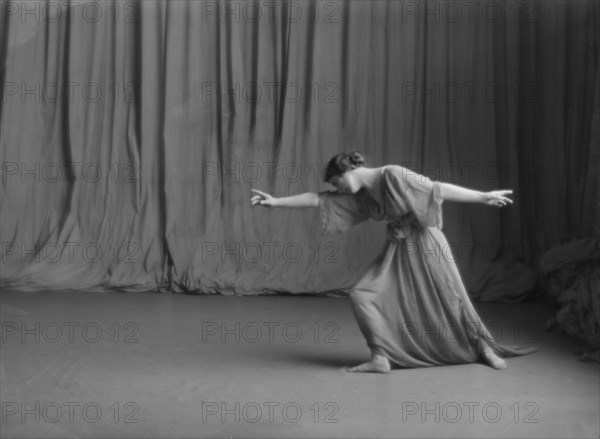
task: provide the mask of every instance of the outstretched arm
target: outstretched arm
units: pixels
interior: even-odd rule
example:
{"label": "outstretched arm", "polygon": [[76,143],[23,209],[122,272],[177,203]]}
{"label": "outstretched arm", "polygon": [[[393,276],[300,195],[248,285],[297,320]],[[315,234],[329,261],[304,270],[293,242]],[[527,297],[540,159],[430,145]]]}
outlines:
{"label": "outstretched arm", "polygon": [[252,196],[251,201],[252,205],[258,204],[271,207],[285,207],[294,208],[319,207],[319,195],[314,192],[307,192],[290,196],[277,198],[258,190],[252,189],[256,194]]}
{"label": "outstretched arm", "polygon": [[442,198],[448,201],[481,203],[493,206],[501,207],[514,202],[507,196],[512,194],[513,190],[502,190],[487,192],[476,191],[459,186],[447,183],[439,183],[441,187]]}

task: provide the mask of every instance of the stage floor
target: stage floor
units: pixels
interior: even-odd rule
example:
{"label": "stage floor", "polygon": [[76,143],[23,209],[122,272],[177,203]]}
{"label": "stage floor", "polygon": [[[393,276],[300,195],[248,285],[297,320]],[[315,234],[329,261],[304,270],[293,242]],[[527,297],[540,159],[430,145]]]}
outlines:
{"label": "stage floor", "polygon": [[5,290],[1,292],[2,339],[0,365],[2,416],[1,437],[194,438],[198,437],[309,438],[389,437],[576,438],[599,437],[599,363],[578,362],[574,343],[565,336],[544,332],[545,322],[555,311],[550,306],[537,304],[475,304],[491,332],[504,343],[539,347],[537,354],[507,359],[508,369],[498,372],[481,363],[391,371],[388,375],[346,373],[342,367],[368,360],[369,353],[346,298],[290,297],[233,297],[146,293],[87,293],[74,291],[27,293]]}

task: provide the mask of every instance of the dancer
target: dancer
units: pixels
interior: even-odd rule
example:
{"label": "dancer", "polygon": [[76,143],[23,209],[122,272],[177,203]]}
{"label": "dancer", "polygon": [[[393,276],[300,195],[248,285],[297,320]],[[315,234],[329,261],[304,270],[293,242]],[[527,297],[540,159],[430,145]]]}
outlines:
{"label": "dancer", "polygon": [[501,358],[527,354],[537,350],[533,348],[511,347],[498,344],[483,323],[472,304],[453,259],[449,255],[448,243],[442,231],[442,202],[448,201],[481,203],[499,208],[512,203],[510,190],[481,192],[450,184],[435,181],[398,165],[387,165],[375,168],[366,167],[364,158],[359,152],[338,154],[329,161],[325,174],[325,181],[333,185],[338,191],[308,192],[286,197],[275,197],[253,188],[252,205],[295,208],[318,207],[323,233],[342,232],[367,219],[387,220],[387,239],[383,250],[371,263],[365,274],[350,290],[350,297],[355,318],[371,352],[371,360],[357,366],[348,368],[347,372],[367,372],[388,373],[393,365],[401,367],[416,367],[484,361],[495,369],[504,369],[507,363]]}

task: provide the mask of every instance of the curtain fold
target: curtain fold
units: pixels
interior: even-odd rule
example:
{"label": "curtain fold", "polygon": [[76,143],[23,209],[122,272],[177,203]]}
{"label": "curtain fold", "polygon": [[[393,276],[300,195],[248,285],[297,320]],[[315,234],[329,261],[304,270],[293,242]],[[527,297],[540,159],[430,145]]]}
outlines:
{"label": "curtain fold", "polygon": [[482,190],[513,187],[515,204],[501,211],[482,206],[445,203],[444,231],[451,245],[441,255],[455,259],[471,295],[478,300],[520,300],[535,286],[538,259],[543,252],[567,239],[600,235],[600,3],[589,1],[455,3],[432,1],[198,1],[192,0],[36,2],[27,9],[23,2],[2,2],[0,54],[2,100],[0,104],[2,287],[29,289],[116,289],[239,294],[323,292],[351,287],[383,245],[386,225],[371,221],[343,235],[321,236],[317,209],[267,209],[249,205],[252,187],[279,196],[327,189],[321,178],[328,159],[339,151],[363,151],[372,167],[395,162],[432,178]]}

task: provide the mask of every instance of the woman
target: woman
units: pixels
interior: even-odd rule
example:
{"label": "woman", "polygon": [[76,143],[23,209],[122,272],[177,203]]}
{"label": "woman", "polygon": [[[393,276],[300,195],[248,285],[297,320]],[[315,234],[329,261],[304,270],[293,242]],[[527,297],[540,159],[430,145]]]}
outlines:
{"label": "woman", "polygon": [[364,158],[358,151],[351,154],[341,153],[329,160],[324,179],[339,191],[308,192],[292,196],[276,198],[255,189],[250,203],[273,207],[318,207],[324,233],[344,231],[366,219],[387,220],[387,240],[383,250],[373,261],[361,279],[351,288],[350,296],[355,317],[371,351],[371,360],[346,370],[350,372],[389,372],[392,364],[402,367],[414,367],[476,362],[483,360],[495,369],[505,369],[506,363],[500,356],[508,357],[530,353],[537,349],[501,346],[495,341],[479,317],[470,300],[457,268],[449,254],[448,243],[442,231],[442,201],[472,202],[501,207],[513,203],[509,197],[511,190],[481,192],[446,183],[437,182],[397,165],[388,165],[377,168],[366,168]]}

